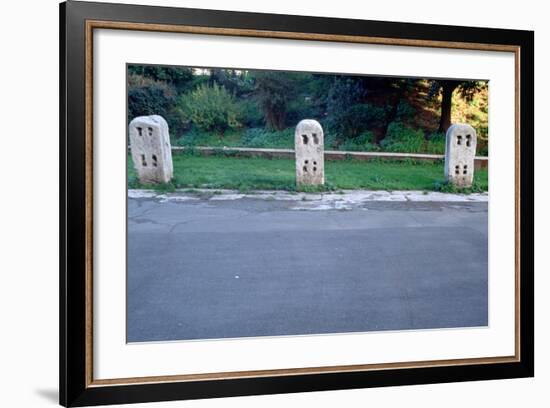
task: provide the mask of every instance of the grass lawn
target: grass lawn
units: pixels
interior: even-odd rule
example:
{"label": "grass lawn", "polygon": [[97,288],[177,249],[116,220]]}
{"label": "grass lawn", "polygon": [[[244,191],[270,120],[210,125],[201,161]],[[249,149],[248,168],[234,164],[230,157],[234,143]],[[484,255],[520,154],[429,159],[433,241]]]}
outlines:
{"label": "grass lawn", "polygon": [[[172,190],[176,188],[196,188],[235,189],[243,191],[262,189],[295,191],[295,161],[288,159],[248,158],[223,155],[205,156],[186,154],[177,154],[173,156],[174,172],[174,179],[169,185],[139,185],[131,158],[128,155],[128,188],[151,188],[161,190]],[[454,188],[444,182],[443,163],[386,161],[382,160],[370,161],[351,160],[325,161],[325,190],[356,189],[385,190],[414,190],[456,192]],[[463,193],[488,191],[488,170],[476,170],[474,186]]]}

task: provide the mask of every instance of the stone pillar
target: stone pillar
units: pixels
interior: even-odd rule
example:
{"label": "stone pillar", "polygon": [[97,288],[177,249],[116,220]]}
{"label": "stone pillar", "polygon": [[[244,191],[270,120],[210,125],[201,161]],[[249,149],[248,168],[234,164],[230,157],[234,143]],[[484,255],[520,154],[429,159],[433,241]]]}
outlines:
{"label": "stone pillar", "polygon": [[471,187],[473,182],[474,172],[474,164],[476,152],[477,137],[475,129],[471,126],[467,124],[455,124],[450,126],[446,134],[445,165],[445,177],[448,182],[453,184],[458,187]]}
{"label": "stone pillar", "polygon": [[295,147],[296,169],[296,182],[298,186],[303,185],[324,185],[324,136],[322,127],[316,120],[306,119],[299,122],[295,131]]}
{"label": "stone pillar", "polygon": [[129,134],[132,159],[141,184],[160,183],[167,183],[173,178],[173,167],[168,125],[163,117],[156,115],[142,116],[135,118],[130,122],[129,129]]}

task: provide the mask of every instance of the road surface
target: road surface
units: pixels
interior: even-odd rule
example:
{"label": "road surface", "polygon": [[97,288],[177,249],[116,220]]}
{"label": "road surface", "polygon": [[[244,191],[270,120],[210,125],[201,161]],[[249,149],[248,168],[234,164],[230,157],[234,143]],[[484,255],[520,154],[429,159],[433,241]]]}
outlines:
{"label": "road surface", "polygon": [[168,199],[161,197],[128,198],[127,341],[132,342],[332,333],[483,326],[488,324],[487,202],[344,201],[326,202],[317,198],[286,199],[246,196],[181,194]]}

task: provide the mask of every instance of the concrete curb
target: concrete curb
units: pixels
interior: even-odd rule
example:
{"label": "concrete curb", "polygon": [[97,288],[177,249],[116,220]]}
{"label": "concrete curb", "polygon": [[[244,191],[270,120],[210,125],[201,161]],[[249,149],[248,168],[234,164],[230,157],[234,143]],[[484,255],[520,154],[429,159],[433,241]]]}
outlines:
{"label": "concrete curb", "polygon": [[236,190],[212,189],[189,189],[166,193],[152,190],[128,189],[128,198],[133,199],[143,198],[158,199],[165,201],[188,201],[195,200],[224,201],[243,199],[290,201],[313,201],[330,203],[339,202],[353,204],[372,201],[391,202],[489,202],[489,193],[457,194],[434,192],[410,191],[351,190],[346,190],[339,192],[307,193],[300,192],[296,193],[283,191],[260,190],[249,193],[242,193]]}

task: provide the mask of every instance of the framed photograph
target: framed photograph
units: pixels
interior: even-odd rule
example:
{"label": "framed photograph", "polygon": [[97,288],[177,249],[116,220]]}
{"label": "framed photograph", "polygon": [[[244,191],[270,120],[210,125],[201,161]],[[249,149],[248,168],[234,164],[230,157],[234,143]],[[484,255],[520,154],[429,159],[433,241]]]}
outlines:
{"label": "framed photograph", "polygon": [[60,404],[78,406],[525,377],[534,376],[533,152],[534,32],[527,31],[67,1],[60,6],[60,193]]}

